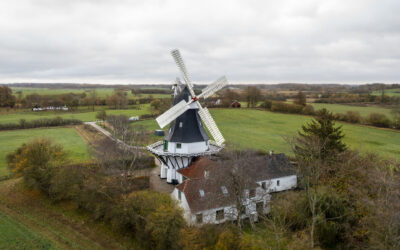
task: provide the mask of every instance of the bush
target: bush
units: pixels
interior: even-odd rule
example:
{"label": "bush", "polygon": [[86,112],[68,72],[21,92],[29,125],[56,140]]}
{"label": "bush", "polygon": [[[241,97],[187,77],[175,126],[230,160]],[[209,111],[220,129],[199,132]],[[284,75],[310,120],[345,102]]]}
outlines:
{"label": "bush", "polygon": [[271,111],[276,112],[289,113],[298,114],[302,113],[303,107],[303,106],[295,104],[286,103],[282,102],[272,102],[271,107]]}
{"label": "bush", "polygon": [[65,161],[65,154],[61,145],[53,144],[50,140],[43,138],[40,139],[37,139],[25,144],[18,148],[12,153],[8,154],[6,158],[8,166],[13,174],[16,176],[23,176],[24,181],[27,186],[33,188],[37,188],[48,195],[52,174],[56,168]]}
{"label": "bush", "polygon": [[308,105],[304,106],[304,107],[302,111],[303,114],[308,115],[315,115],[314,107],[311,105]]}
{"label": "bush", "polygon": [[376,113],[372,113],[368,116],[367,121],[370,125],[371,125],[379,127],[390,127],[391,123],[390,119],[385,116],[387,115]]}
{"label": "bush", "polygon": [[26,119],[20,119],[19,123],[0,124],[0,130],[7,130],[26,129],[42,127],[64,126],[69,125],[75,125],[82,124],[82,120],[72,119],[64,119],[60,117],[55,117],[57,118],[43,118],[35,120],[29,121],[24,120]]}
{"label": "bush", "polygon": [[268,100],[266,100],[260,104],[259,107],[270,110],[272,105],[272,101]]}

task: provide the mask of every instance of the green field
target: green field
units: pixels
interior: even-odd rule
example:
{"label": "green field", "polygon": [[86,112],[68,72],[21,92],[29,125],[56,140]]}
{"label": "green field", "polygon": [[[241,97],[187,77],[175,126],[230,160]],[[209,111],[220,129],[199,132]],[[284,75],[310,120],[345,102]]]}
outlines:
{"label": "green field", "polygon": [[[400,96],[400,88],[395,88],[397,89],[388,89],[384,90],[384,94],[388,96]],[[382,91],[381,90],[377,90],[372,92],[372,95],[376,95],[380,96],[382,93]]]}
{"label": "green field", "polygon": [[0,210],[0,249],[56,249],[51,243],[45,240],[40,236],[35,233],[35,232],[28,228],[24,225],[17,222],[13,219],[1,213]]}
{"label": "green field", "polygon": [[63,145],[65,151],[69,153],[69,156],[72,161],[78,161],[85,160],[89,159],[87,147],[88,147],[85,141],[77,134],[73,128],[58,127],[60,128],[51,128],[29,129],[9,131],[0,131],[0,177],[9,174],[6,164],[5,158],[8,153],[11,152],[25,142],[37,137],[46,137],[52,139],[56,143]]}
{"label": "green field", "polygon": [[[82,121],[96,121],[95,115],[96,116],[97,111],[80,110],[75,112],[67,111],[40,111],[36,112],[30,111],[24,111],[6,114],[0,114],[0,124],[11,123],[18,123],[20,119],[24,119],[28,121],[43,118],[54,118],[58,116],[67,119],[78,119]],[[134,116],[138,116],[150,113],[149,108],[150,108],[148,104],[143,104],[145,105],[141,105],[141,109],[126,109],[116,110],[114,109],[106,110],[107,114],[118,115]]]}
{"label": "green field", "polygon": [[[20,87],[11,87],[14,95],[18,96],[17,92],[20,91],[22,92],[22,96],[24,97],[27,95],[36,93],[42,95],[59,95],[69,93],[80,94],[85,93],[88,95],[90,95],[92,89],[88,89],[82,88],[83,89],[69,88],[62,88],[58,89],[50,88],[40,88]],[[96,93],[97,97],[104,98],[110,96],[114,94],[114,88],[96,88]],[[133,95],[130,91],[126,91],[128,99],[136,99],[142,97],[147,97],[151,95],[149,94]],[[172,96],[168,94],[150,94],[155,98],[167,98]]]}
{"label": "green field", "polygon": [[[268,151],[272,149],[276,152],[282,152],[291,154],[291,150],[284,138],[293,137],[303,124],[311,120],[310,116],[283,114],[256,110],[242,109],[211,109],[211,112],[217,124],[228,143],[241,147],[253,148]],[[365,152],[375,152],[385,156],[394,157],[400,160],[400,132],[389,130],[370,127],[347,124],[342,124],[345,135],[344,141],[352,148]],[[135,124],[141,124],[152,130],[159,128],[154,120],[146,120]]]}
{"label": "green field", "polygon": [[345,113],[348,111],[354,111],[359,112],[362,117],[367,117],[369,114],[374,113],[378,113],[383,114],[389,117],[391,117],[391,109],[377,106],[370,106],[366,107],[349,105],[341,104],[335,104],[315,103],[308,103],[313,106],[315,110],[325,108],[330,111],[334,113]]}

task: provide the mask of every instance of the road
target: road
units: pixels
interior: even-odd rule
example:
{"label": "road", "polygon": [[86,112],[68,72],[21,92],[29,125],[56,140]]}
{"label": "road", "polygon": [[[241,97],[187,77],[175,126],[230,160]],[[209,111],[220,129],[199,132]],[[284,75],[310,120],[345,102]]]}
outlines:
{"label": "road", "polygon": [[135,149],[146,150],[146,147],[136,146],[129,145],[124,142],[123,141],[119,139],[114,137],[110,132],[104,129],[95,123],[97,122],[95,121],[91,122],[85,122],[84,124],[90,125],[91,126],[100,132],[113,141],[114,141],[120,145],[129,149]]}

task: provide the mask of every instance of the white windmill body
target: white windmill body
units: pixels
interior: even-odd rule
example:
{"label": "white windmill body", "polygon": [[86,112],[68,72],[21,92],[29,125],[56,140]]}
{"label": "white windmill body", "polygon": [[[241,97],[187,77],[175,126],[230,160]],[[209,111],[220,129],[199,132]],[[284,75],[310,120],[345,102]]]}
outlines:
{"label": "white windmill body", "polygon": [[[200,156],[216,154],[223,148],[224,139],[207,108],[203,108],[198,101],[201,98],[207,98],[228,84],[226,78],[222,77],[205,88],[199,96],[196,96],[193,90],[193,86],[189,78],[185,67],[178,50],[173,50],[172,54],[183,75],[186,84],[181,84],[179,80],[174,85],[174,99],[173,106],[163,114],[156,119],[161,128],[171,123],[169,128],[163,141],[159,141],[147,147],[161,162],[160,178],[166,178],[168,183],[182,183],[182,177],[176,170],[188,167],[194,159]],[[211,141],[202,125],[204,124],[215,141]]]}

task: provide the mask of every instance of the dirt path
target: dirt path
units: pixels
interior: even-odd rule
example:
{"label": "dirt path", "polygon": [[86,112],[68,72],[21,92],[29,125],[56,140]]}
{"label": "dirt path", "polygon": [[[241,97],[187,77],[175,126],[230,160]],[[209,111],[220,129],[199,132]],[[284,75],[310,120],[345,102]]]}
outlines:
{"label": "dirt path", "polygon": [[161,179],[159,175],[160,173],[160,168],[161,168],[159,164],[157,164],[157,167],[153,168],[150,174],[150,189],[163,193],[168,193],[168,194],[172,193],[173,189],[174,189],[174,185],[170,184],[167,183],[165,179]]}
{"label": "dirt path", "polygon": [[113,141],[114,141],[119,144],[123,146],[123,147],[127,147],[129,149],[135,149],[146,150],[146,147],[132,146],[127,144],[119,139],[114,137],[110,132],[97,125],[96,122],[86,122],[84,123],[91,126],[107,137]]}

